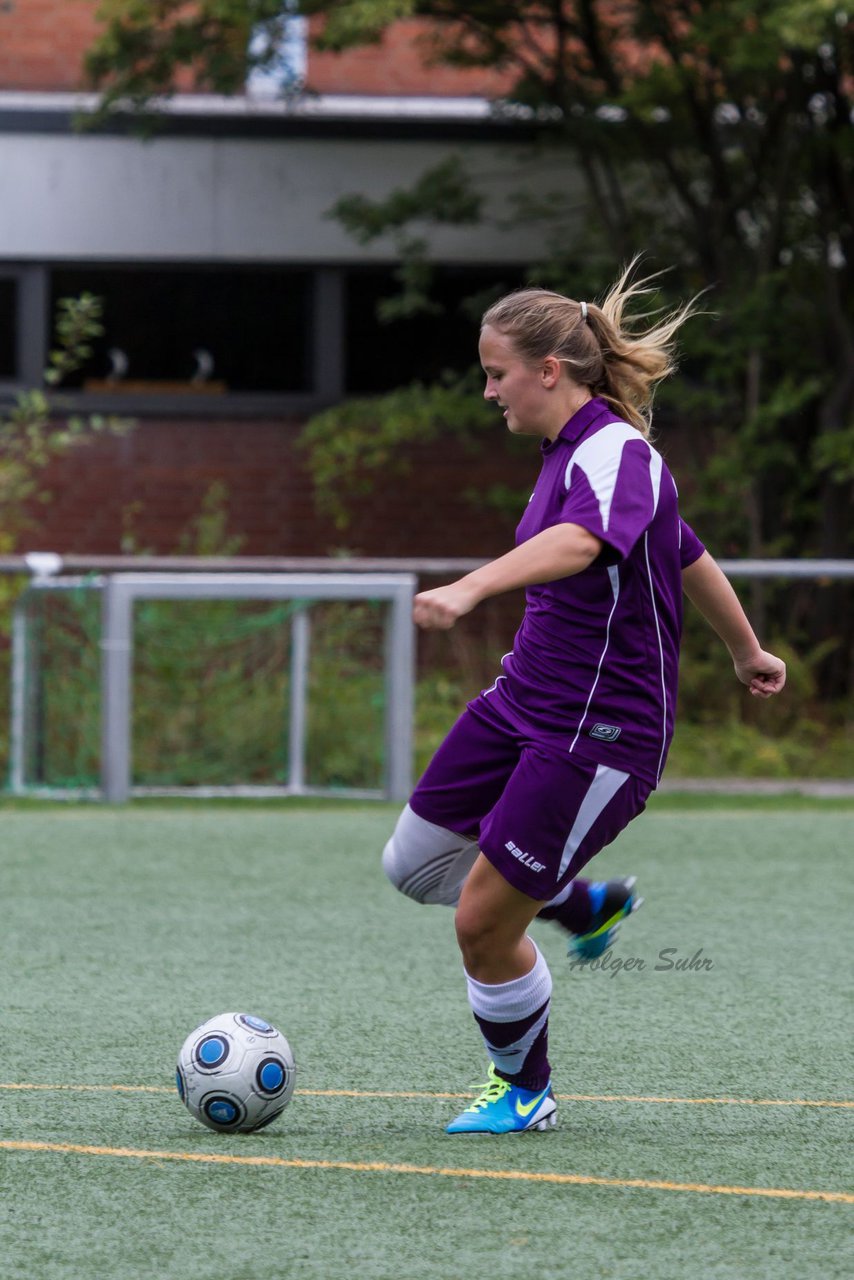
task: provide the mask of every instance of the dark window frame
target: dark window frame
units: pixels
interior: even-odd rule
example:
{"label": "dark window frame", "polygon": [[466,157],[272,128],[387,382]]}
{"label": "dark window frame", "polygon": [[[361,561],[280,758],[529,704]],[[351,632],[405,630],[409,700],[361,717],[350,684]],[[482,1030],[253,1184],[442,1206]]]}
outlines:
{"label": "dark window frame", "polygon": [[[344,395],[343,269],[336,267],[277,263],[268,265],[289,266],[308,271],[311,277],[311,332],[308,345],[309,389],[299,391],[277,392],[228,391],[224,394],[208,395],[94,393],[81,390],[60,388],[50,397],[58,409],[77,413],[108,413],[138,417],[181,417],[280,416],[284,414],[306,414],[340,401]],[[13,278],[18,284],[17,349],[17,378],[0,380],[0,404],[9,404],[24,390],[42,385],[54,317],[50,315],[51,272],[66,267],[80,268],[80,263],[56,262],[25,265],[0,263],[0,278]],[[135,261],[131,263],[94,263],[99,269],[109,266],[138,270],[186,264]],[[267,262],[205,263],[185,265],[211,270],[251,266],[263,268]]]}
{"label": "dark window frame", "polygon": [[[434,382],[448,373],[463,374],[478,364],[477,346],[479,322],[477,317],[463,317],[461,302],[474,294],[500,288],[508,292],[524,282],[525,264],[475,263],[458,260],[433,261],[433,297],[442,309],[438,314],[421,313],[384,323],[370,310],[380,299],[394,297],[401,285],[394,279],[400,263],[378,260],[350,264],[345,272],[342,297],[345,330],[344,377],[348,395],[355,398],[382,395],[401,385]],[[371,386],[372,374],[367,372],[368,384],[361,384],[352,367],[357,345],[347,341],[357,323],[359,301],[369,317],[364,325],[373,338],[368,363],[384,362],[394,369],[395,376],[386,386],[380,382]],[[449,338],[453,344],[452,351],[446,348]],[[416,353],[415,361],[409,360],[412,351]],[[437,360],[436,346],[441,348]]]}
{"label": "dark window frame", "polygon": [[[19,353],[18,346],[19,280],[16,275],[0,272],[0,381],[11,381],[16,379],[18,371]],[[6,325],[7,318],[10,323],[7,330]]]}
{"label": "dark window frame", "polygon": [[[192,394],[98,392],[59,388],[50,398],[59,413],[112,414],[140,419],[165,418],[304,417],[349,398],[379,395],[383,390],[358,389],[348,384],[348,279],[352,276],[392,273],[399,264],[387,260],[318,264],[279,261],[189,262],[135,260],[120,262],[92,262],[91,267],[139,270],[175,267],[208,270],[267,266],[307,271],[311,277],[312,305],[307,357],[309,385],[307,390],[270,392],[228,391],[216,395]],[[17,379],[0,381],[0,406],[11,404],[23,390],[41,386],[55,317],[50,315],[51,271],[81,267],[82,263],[65,260],[24,264],[0,262],[0,276],[18,281]],[[474,269],[480,274],[494,272],[495,278],[525,270],[521,264],[468,264],[454,261],[435,264],[450,271]],[[473,346],[464,363],[476,364],[477,354]]]}
{"label": "dark window frame", "polygon": [[17,287],[15,377],[0,379],[0,398],[12,398],[26,388],[41,385],[48,352],[47,308],[48,272],[42,264],[0,262],[0,278],[14,281]]}

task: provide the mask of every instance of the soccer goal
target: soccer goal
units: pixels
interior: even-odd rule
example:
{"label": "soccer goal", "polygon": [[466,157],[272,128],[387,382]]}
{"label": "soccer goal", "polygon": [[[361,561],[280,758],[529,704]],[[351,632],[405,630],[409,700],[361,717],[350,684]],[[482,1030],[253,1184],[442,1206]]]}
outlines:
{"label": "soccer goal", "polygon": [[413,749],[414,645],[411,609],[416,577],[408,573],[206,573],[121,573],[107,576],[35,578],[17,604],[13,626],[10,790],[17,794],[93,796],[118,804],[135,795],[341,795],[402,800],[410,793]]}

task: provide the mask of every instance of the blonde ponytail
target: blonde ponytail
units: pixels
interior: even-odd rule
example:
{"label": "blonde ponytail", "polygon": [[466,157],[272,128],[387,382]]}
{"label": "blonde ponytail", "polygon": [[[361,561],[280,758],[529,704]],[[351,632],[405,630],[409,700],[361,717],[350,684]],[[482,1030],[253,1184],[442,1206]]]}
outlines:
{"label": "blonde ponytail", "polygon": [[697,311],[695,298],[646,329],[637,328],[645,316],[625,317],[625,312],[631,303],[654,292],[650,285],[655,275],[634,282],[630,280],[639,258],[633,259],[599,304],[577,302],[557,293],[541,289],[521,289],[499,300],[482,315],[482,327],[488,324],[511,338],[520,355],[534,364],[552,354],[566,364],[573,380],[609,402],[620,417],[635,427],[646,438],[650,437],[653,396],[658,383],[675,370],[676,335],[682,324]]}

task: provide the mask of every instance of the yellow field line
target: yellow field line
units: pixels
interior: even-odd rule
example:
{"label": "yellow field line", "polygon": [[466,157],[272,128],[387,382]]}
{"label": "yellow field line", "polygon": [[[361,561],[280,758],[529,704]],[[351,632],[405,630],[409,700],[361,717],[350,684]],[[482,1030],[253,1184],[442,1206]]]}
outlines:
{"label": "yellow field line", "polygon": [[[780,1099],[758,1099],[731,1097],[689,1097],[657,1095],[580,1094],[558,1093],[555,1099],[566,1102],[584,1102],[754,1106],[802,1107],[854,1109],[854,1100]],[[0,1083],[0,1089],[9,1091],[154,1093],[172,1094],[176,1091],[171,1087],[117,1084],[51,1084],[22,1082],[18,1083]],[[296,1089],[296,1095],[310,1097],[335,1097],[365,1099],[402,1099],[457,1100],[473,1097],[472,1093],[405,1091],[371,1091],[332,1089]]]}
{"label": "yellow field line", "polygon": [[376,1161],[334,1161],[262,1156],[242,1156],[217,1153],[181,1152],[59,1143],[16,1141],[0,1141],[0,1149],[21,1152],[38,1152],[208,1164],[294,1169],[402,1174],[504,1181],[518,1181],[562,1185],[591,1186],[761,1197],[775,1199],[808,1200],[854,1204],[854,1193],[806,1189],[750,1187],[678,1182],[649,1179],[625,1179],[576,1174],[505,1170],[476,1169],[461,1167],[424,1166]]}
{"label": "yellow field line", "polygon": [[[704,1104],[783,1106],[801,1106],[854,1109],[854,1101],[844,1100],[772,1099],[756,1099],[725,1097],[703,1097],[699,1098],[668,1096],[640,1095],[609,1095],[556,1093],[555,1100],[567,1102],[614,1102],[672,1104]],[[364,1098],[411,1098],[452,1100],[472,1097],[471,1093],[384,1092],[368,1092],[344,1090],[296,1090],[297,1094],[309,1096],[322,1096]]]}
{"label": "yellow field line", "polygon": [[139,1093],[170,1093],[174,1091],[164,1086],[125,1085],[121,1084],[55,1084],[23,1082],[19,1083],[0,1083],[0,1090],[19,1091],[33,1091],[50,1092],[55,1091],[78,1092],[116,1092]]}
{"label": "yellow field line", "polygon": [[727,1097],[681,1097],[642,1095],[611,1095],[559,1094],[555,1097],[568,1101],[657,1103],[707,1105],[711,1104],[747,1106],[804,1106],[809,1107],[854,1109],[854,1100],[773,1099],[758,1099]]}

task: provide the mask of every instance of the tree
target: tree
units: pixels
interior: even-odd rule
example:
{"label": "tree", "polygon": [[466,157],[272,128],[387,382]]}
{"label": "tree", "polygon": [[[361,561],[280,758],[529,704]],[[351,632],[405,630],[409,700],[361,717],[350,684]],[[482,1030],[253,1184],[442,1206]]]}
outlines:
{"label": "tree", "polygon": [[[591,293],[639,248],[652,266],[673,268],[661,285],[670,296],[706,288],[716,323],[689,328],[678,398],[683,413],[701,424],[694,508],[714,518],[716,548],[726,552],[844,556],[854,554],[854,528],[850,519],[854,459],[854,17],[836,0],[538,0],[530,5],[478,0],[303,0],[300,11],[323,19],[320,43],[335,50],[378,38],[391,20],[416,15],[434,20],[425,57],[462,66],[501,66],[515,86],[496,112],[527,113],[586,179],[587,203],[584,229],[568,235],[565,214],[542,193],[519,196],[519,218],[539,218],[551,250],[535,268],[538,279],[574,293]],[[239,66],[250,26],[281,20],[281,5],[242,2],[142,5],[132,0],[110,0],[105,35],[90,64],[96,82],[115,98],[165,89],[179,66],[192,65],[209,84],[227,86]],[[426,295],[424,248],[406,234],[419,202],[400,192],[380,203],[358,196],[337,210],[353,232],[367,239],[392,227],[400,237],[411,306]],[[851,621],[839,592],[824,591],[810,624],[814,644],[834,635],[850,640]],[[825,665],[826,683],[842,687],[847,677],[844,642]],[[442,199],[466,207],[466,180],[451,191],[446,170]],[[181,25],[188,10],[207,17],[207,32]],[[376,417],[367,413],[362,438],[367,448]],[[350,413],[349,438],[357,455],[360,439]],[[155,47],[158,58],[146,64],[145,51]],[[421,192],[436,190],[426,174]]]}
{"label": "tree", "polygon": [[[754,446],[773,437],[782,418],[816,417],[811,462],[825,474],[824,517],[817,552],[836,555],[845,550],[846,457],[851,454],[854,396],[854,136],[852,130],[853,19],[833,0],[549,0],[520,5],[491,0],[302,0],[301,12],[325,17],[320,43],[336,50],[379,37],[389,21],[414,14],[435,20],[433,40],[424,57],[469,66],[502,66],[516,78],[513,100],[497,110],[524,105],[544,118],[586,177],[590,199],[588,235],[599,241],[600,257],[625,258],[644,247],[651,261],[679,267],[675,285],[711,285],[720,319],[715,354],[732,365],[720,408],[743,423]],[[202,84],[227,93],[239,87],[253,58],[247,51],[251,32],[267,31],[267,52],[293,8],[279,0],[165,0],[104,0],[105,31],[88,58],[92,82],[104,89],[106,107],[126,99],[139,105],[174,87],[179,69],[189,66]],[[383,206],[363,199],[339,210],[365,239],[401,222],[399,197]],[[560,275],[561,257],[575,268],[574,253],[555,249],[550,274]],[[566,242],[561,218],[552,222],[552,245]],[[761,542],[762,513],[754,517],[754,550]],[[519,216],[534,216],[530,201]]]}
{"label": "tree", "polygon": [[47,497],[39,488],[40,474],[53,457],[91,441],[102,433],[123,434],[133,425],[127,420],[99,415],[63,415],[62,399],[50,390],[59,387],[64,377],[86,360],[91,353],[91,341],[102,333],[100,300],[87,293],[78,297],[61,300],[58,307],[56,348],[51,351],[44,379],[47,389],[32,388],[19,394],[12,408],[0,416],[0,512],[2,516],[2,548],[8,551],[28,524],[27,508],[29,503]]}
{"label": "tree", "polygon": [[153,97],[171,95],[183,77],[198,88],[224,94],[240,92],[251,67],[265,68],[277,62],[288,22],[297,6],[284,0],[156,0],[103,0],[97,13],[105,27],[88,54],[85,67],[92,82],[104,92],[96,121],[102,121],[117,105],[143,111]]}

